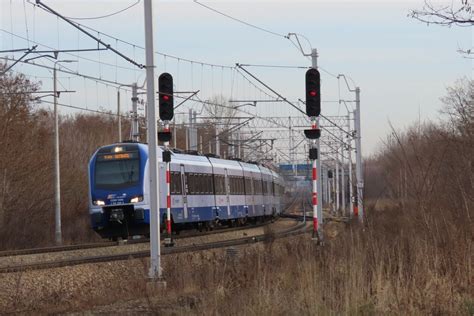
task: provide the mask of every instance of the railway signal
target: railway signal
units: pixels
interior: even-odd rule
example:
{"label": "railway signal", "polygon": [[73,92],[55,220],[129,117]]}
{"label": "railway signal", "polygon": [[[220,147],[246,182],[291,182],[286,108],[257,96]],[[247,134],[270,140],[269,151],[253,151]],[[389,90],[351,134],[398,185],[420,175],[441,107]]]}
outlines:
{"label": "railway signal", "polygon": [[159,77],[158,81],[159,93],[159,115],[161,120],[165,121],[169,121],[173,119],[174,113],[173,90],[173,78],[171,74],[167,73],[162,73]]}
{"label": "railway signal", "polygon": [[320,72],[317,69],[317,52],[314,48],[311,55],[312,57],[312,67],[306,72],[305,77],[306,107],[306,114],[311,118],[311,128],[304,130],[304,133],[307,138],[311,140],[311,146],[309,152],[309,158],[312,162],[312,194],[313,216],[313,237],[319,244],[322,240],[322,235],[320,231],[318,213],[318,186],[318,165],[319,161],[318,157],[319,139],[321,135],[321,131],[319,127],[319,117],[321,110]]}
{"label": "railway signal", "polygon": [[159,93],[159,112],[160,118],[164,123],[163,131],[158,133],[158,139],[164,143],[164,149],[162,155],[162,161],[166,163],[166,191],[167,195],[166,204],[166,224],[167,238],[165,238],[165,246],[169,247],[175,245],[172,239],[171,222],[171,206],[170,183],[170,171],[171,153],[169,149],[169,145],[172,135],[169,126],[169,121],[173,119],[174,113],[173,90],[173,78],[171,74],[167,73],[162,73],[159,77],[158,81]]}
{"label": "railway signal", "polygon": [[306,114],[311,117],[319,116],[321,111],[321,105],[320,82],[320,74],[318,70],[314,68],[310,68],[306,73],[305,79],[306,83]]}

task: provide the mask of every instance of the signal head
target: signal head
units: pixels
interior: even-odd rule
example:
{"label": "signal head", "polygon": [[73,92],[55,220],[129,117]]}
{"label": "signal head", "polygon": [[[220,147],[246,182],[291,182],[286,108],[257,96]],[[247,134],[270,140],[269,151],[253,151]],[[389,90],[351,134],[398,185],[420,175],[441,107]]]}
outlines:
{"label": "signal head", "polygon": [[164,121],[167,120],[172,120],[174,113],[173,90],[173,77],[168,73],[162,73],[159,77],[158,81],[159,95],[159,111],[160,119]]}
{"label": "signal head", "polygon": [[305,79],[306,87],[306,114],[311,117],[319,116],[321,111],[321,105],[320,82],[320,74],[317,69],[311,68],[306,73]]}

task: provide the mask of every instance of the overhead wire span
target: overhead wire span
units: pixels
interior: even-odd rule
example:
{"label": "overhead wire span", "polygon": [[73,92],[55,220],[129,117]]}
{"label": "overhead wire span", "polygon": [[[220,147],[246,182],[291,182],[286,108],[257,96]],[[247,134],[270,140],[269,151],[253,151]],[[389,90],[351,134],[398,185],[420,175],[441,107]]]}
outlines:
{"label": "overhead wire span", "polygon": [[248,26],[259,30],[276,36],[284,38],[288,38],[285,35],[260,27],[250,23],[244,21],[233,17],[227,14],[222,12],[215,9],[196,0],[193,2],[207,9],[217,13],[228,18],[240,23],[244,24]]}
{"label": "overhead wire span", "polygon": [[125,60],[141,69],[145,68],[145,65],[136,62],[127,56],[115,49],[115,48],[111,47],[111,45],[104,42],[99,38],[96,37],[79,26],[78,27],[77,23],[70,20],[57,12],[50,7],[46,5],[39,0],[36,0],[36,4],[40,6],[41,9],[54,15],[76,28],[80,29],[79,30],[105,47],[121,57]]}
{"label": "overhead wire span", "polygon": [[279,99],[274,96],[273,96],[269,94],[265,91],[259,87],[249,79],[248,78],[246,75],[241,72],[237,66],[236,65],[235,69],[240,75],[240,76],[252,85],[257,89],[267,96],[268,97],[274,99],[275,101]]}
{"label": "overhead wire span", "polygon": [[265,87],[276,95],[281,99],[290,105],[298,111],[303,114],[307,114],[303,111],[297,106],[290,101],[274,90],[262,81],[248,71],[240,65],[238,64],[235,66],[241,69]]}
{"label": "overhead wire span", "polygon": [[300,66],[282,65],[275,65],[257,64],[240,64],[241,66],[246,67],[253,67],[272,68],[281,68],[300,69],[308,69],[312,67],[307,66]]}
{"label": "overhead wire span", "polygon": [[306,39],[310,45],[311,47],[311,44],[308,39],[300,34],[294,33],[289,33],[286,35],[275,32],[258,26],[242,20],[229,15],[225,13],[215,9],[198,1],[199,0],[194,0],[195,3],[207,9],[237,22],[266,33],[282,38],[289,40],[290,42],[297,50],[302,52],[304,56],[309,58],[309,56],[306,56],[301,50],[299,46],[295,43],[293,41],[290,36],[290,34],[300,35]]}
{"label": "overhead wire span", "polygon": [[[73,50],[60,50],[60,52],[63,52],[68,55],[80,59],[86,60],[92,62],[99,63],[99,61],[89,58],[74,54],[67,52],[70,51],[75,51]],[[0,28],[0,31],[4,32],[10,35],[23,40],[27,41],[27,38]],[[50,46],[38,42],[33,40],[29,40],[30,42],[49,49],[53,51],[58,51],[58,50]],[[135,71],[137,69],[128,67],[123,66],[118,66],[118,68]],[[101,61],[100,63],[111,67],[116,67],[116,65]],[[80,49],[76,50],[79,51],[84,51],[86,50]],[[96,50],[98,49],[93,49]]]}
{"label": "overhead wire span", "polygon": [[[83,78],[104,83],[108,83],[112,85],[123,86],[131,86],[131,84],[127,84],[110,80],[99,78],[92,76],[87,75],[72,71],[71,69],[63,65],[62,66],[62,67],[57,69],[58,72],[61,72],[69,74],[76,76],[83,77]],[[51,70],[54,70],[54,68],[49,66],[43,65],[38,64],[33,62],[29,62],[19,61],[19,62],[24,64],[29,65],[35,66]],[[17,61],[19,60],[6,57],[0,57],[0,59],[2,59],[12,61]],[[67,70],[65,70],[61,68],[65,68]]]}
{"label": "overhead wire span", "polygon": [[125,8],[112,13],[100,16],[92,17],[67,17],[66,15],[66,18],[74,20],[91,20],[105,18],[113,16],[123,12],[135,6],[139,3],[140,3],[140,0],[137,0],[136,2],[131,5],[130,5]]}
{"label": "overhead wire span", "polygon": [[[167,58],[184,61],[186,62],[200,64],[200,65],[211,66],[222,67],[230,69],[234,68],[233,66],[218,64],[214,64],[206,62],[195,60],[185,58],[165,53],[159,51],[155,51],[155,54],[162,56],[166,59]],[[135,43],[129,42],[109,34],[103,32],[96,29],[80,23],[76,22],[73,22],[76,24],[85,29],[87,29],[91,31],[97,32],[101,35],[105,36],[116,41],[126,44],[135,48],[138,48],[145,51],[145,47],[138,45]]]}
{"label": "overhead wire span", "polygon": [[26,7],[25,0],[23,0],[23,6],[24,16],[25,24],[26,34],[28,42],[28,45],[30,45],[29,42],[29,33],[27,17],[26,11]]}
{"label": "overhead wire span", "polygon": [[[62,103],[57,103],[58,106],[65,107],[75,109],[88,112],[113,116],[119,116],[124,118],[128,118],[128,116],[123,115],[111,112],[107,112],[103,111],[95,110],[90,109],[72,105],[70,105]],[[40,103],[54,104],[54,102],[43,100],[41,100]]]}
{"label": "overhead wire span", "polygon": [[334,74],[319,66],[318,65],[318,69],[322,70],[322,71],[331,76],[337,79],[338,79],[338,76]]}

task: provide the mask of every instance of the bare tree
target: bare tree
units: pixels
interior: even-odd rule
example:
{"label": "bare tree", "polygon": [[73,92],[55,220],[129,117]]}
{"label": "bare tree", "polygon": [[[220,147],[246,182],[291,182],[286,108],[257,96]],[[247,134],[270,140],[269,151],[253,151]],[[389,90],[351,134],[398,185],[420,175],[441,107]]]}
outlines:
{"label": "bare tree", "polygon": [[236,117],[236,112],[235,108],[231,106],[225,97],[221,95],[213,97],[204,104],[204,110],[205,114],[209,117],[208,121],[219,122],[219,125],[226,129],[229,127],[232,121]]}
{"label": "bare tree", "polygon": [[440,98],[445,105],[445,107],[442,112],[448,115],[453,126],[460,135],[471,141],[473,140],[474,136],[474,81],[467,78],[463,78],[456,81],[455,86],[447,88],[447,96]]}
{"label": "bare tree", "polygon": [[214,131],[214,133],[210,132],[210,134],[218,137],[219,141],[224,143],[222,147],[223,151],[228,151],[225,149],[229,144],[229,129],[232,128],[232,124],[236,117],[236,109],[230,105],[227,99],[221,95],[217,95],[206,101],[204,105],[204,112],[208,119],[206,119],[208,126],[209,131]]}
{"label": "bare tree", "polygon": [[471,27],[474,23],[471,0],[461,0],[455,4],[454,2],[448,5],[436,6],[431,1],[425,0],[423,8],[420,10],[412,10],[409,15],[411,17],[423,22],[430,24],[434,24],[446,26],[450,26],[454,25]]}
{"label": "bare tree", "polygon": [[[433,4],[430,0],[425,0],[423,8],[420,10],[411,10],[408,16],[425,23],[451,27],[451,26],[470,27],[474,24],[474,19],[472,9],[472,0],[459,0],[450,4],[438,5]],[[474,50],[471,48],[468,49],[458,48],[458,52],[462,54],[466,58],[473,58],[469,56],[474,54]]]}

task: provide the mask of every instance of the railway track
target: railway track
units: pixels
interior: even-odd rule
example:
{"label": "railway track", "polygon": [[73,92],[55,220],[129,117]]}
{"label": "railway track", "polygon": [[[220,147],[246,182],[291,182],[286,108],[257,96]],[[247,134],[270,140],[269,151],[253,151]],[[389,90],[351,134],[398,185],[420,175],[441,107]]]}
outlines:
{"label": "railway track", "polygon": [[[307,200],[303,199],[301,203],[302,203],[301,208],[306,214],[302,216],[301,211],[291,213],[287,213],[281,214],[281,218],[289,218],[304,221],[305,219],[311,221],[313,216],[311,200]],[[337,222],[348,223],[350,222],[350,218],[346,216],[336,216],[324,210],[323,211],[323,223],[330,222],[330,221]]]}
{"label": "railway track", "polygon": [[[34,270],[54,268],[92,263],[116,261],[140,258],[149,257],[150,253],[148,249],[143,251],[127,252],[125,253],[109,255],[89,256],[78,258],[73,258],[55,261],[43,262],[39,262],[0,267],[0,273],[18,272]],[[269,239],[280,238],[303,233],[306,231],[306,223],[299,223],[291,227],[271,234],[271,236],[267,234],[262,234],[254,236],[200,244],[194,244],[169,248],[162,248],[162,255],[166,255],[215,249],[261,242]]]}
{"label": "railway track", "polygon": [[[140,239],[130,239],[123,241],[107,241],[92,243],[72,245],[46,247],[25,249],[4,251],[0,252],[0,257],[9,257],[16,256],[62,252],[88,249],[109,247],[142,243],[148,243],[150,239],[146,238]],[[178,235],[173,235],[173,239],[179,239],[199,237],[247,229],[264,226],[270,222],[262,222],[264,223],[252,224],[244,226],[228,228],[228,227],[217,228],[211,231],[201,232],[182,232]],[[296,196],[285,208],[285,211],[293,207],[298,199]],[[168,236],[163,233],[161,237],[162,240]]]}
{"label": "railway track", "polygon": [[[84,244],[71,245],[36,248],[5,251],[0,252],[0,257],[6,257],[26,255],[37,254],[61,252],[108,247],[141,243],[149,243],[149,238],[142,238],[140,239],[131,239],[119,241],[108,241]],[[223,233],[259,227],[266,225],[269,222],[264,222],[266,223],[252,224],[246,226],[227,228],[229,227],[218,228],[212,231],[200,232],[190,232],[192,233],[185,232],[178,235],[173,235],[173,239],[178,239],[191,238]],[[163,233],[161,237],[162,240],[168,236]]]}

